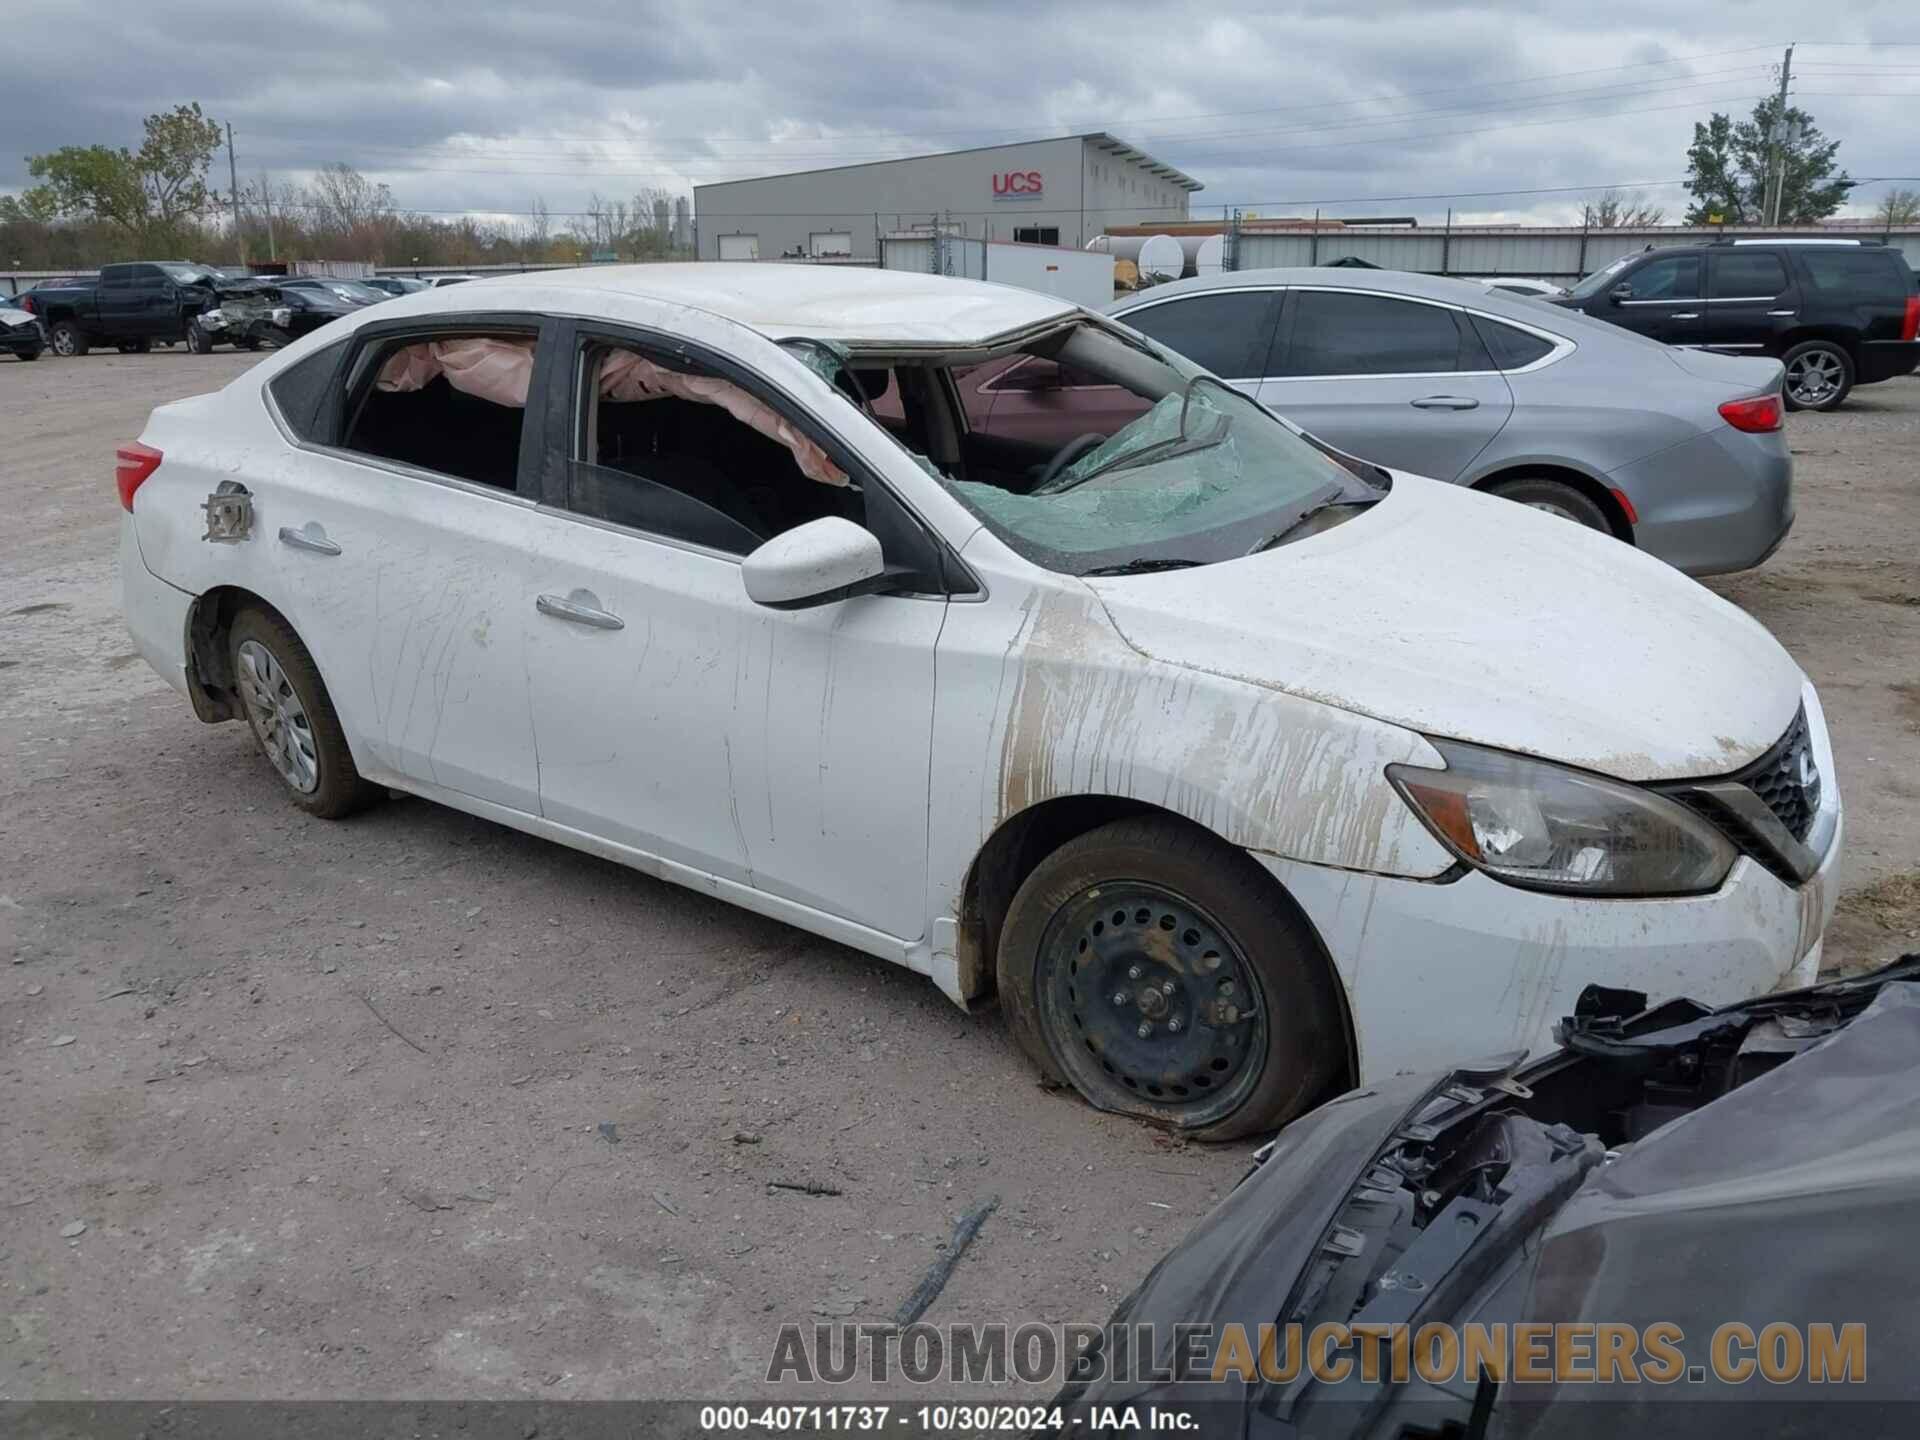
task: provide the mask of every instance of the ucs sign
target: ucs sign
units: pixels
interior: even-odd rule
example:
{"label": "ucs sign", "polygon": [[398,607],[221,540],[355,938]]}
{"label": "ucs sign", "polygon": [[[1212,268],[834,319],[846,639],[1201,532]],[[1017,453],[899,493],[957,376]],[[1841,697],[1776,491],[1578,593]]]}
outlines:
{"label": "ucs sign", "polygon": [[1001,172],[994,175],[992,181],[993,196],[996,200],[1040,198],[1044,191],[1042,175],[1038,170]]}

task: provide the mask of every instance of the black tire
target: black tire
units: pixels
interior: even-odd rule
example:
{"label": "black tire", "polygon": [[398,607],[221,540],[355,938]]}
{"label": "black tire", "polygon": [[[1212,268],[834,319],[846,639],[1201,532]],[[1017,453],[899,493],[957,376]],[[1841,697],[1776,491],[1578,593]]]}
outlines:
{"label": "black tire", "polygon": [[1020,887],[1011,904],[995,960],[1000,995],[1014,1038],[1047,1077],[1075,1088],[1096,1107],[1149,1120],[1212,1142],[1275,1130],[1317,1102],[1346,1069],[1345,1027],[1330,964],[1309,923],[1274,881],[1247,853],[1184,821],[1155,816],[1117,821],[1070,841],[1042,860]]}
{"label": "black tire", "polygon": [[1497,482],[1487,487],[1488,492],[1575,522],[1603,533],[1612,534],[1613,528],[1606,514],[1596,502],[1577,488],[1563,481],[1544,477],[1518,477]]}
{"label": "black tire", "polygon": [[1790,347],[1781,358],[1787,370],[1784,396],[1788,410],[1832,411],[1844,402],[1856,381],[1852,358],[1843,347],[1831,341],[1811,340]]}
{"label": "black tire", "polygon": [[37,347],[24,351],[16,352],[19,359],[24,362],[30,362],[37,361],[42,355],[44,347]]}
{"label": "black tire", "polygon": [[[383,792],[359,776],[330,698],[308,651],[286,620],[268,609],[250,607],[237,614],[229,633],[228,654],[235,681],[237,703],[262,751],[295,804],[320,818],[339,819],[367,806]],[[249,698],[249,676],[259,677],[258,653],[246,650],[251,644],[274,661],[274,688],[282,704],[291,697],[305,722],[291,730],[309,742],[300,747],[315,771],[310,787],[297,784],[276,754],[255,701]]]}
{"label": "black tire", "polygon": [[186,347],[189,353],[198,354],[208,354],[212,352],[214,343],[211,333],[197,322],[190,323],[186,337]]}
{"label": "black tire", "polygon": [[150,340],[143,339],[120,344],[116,347],[121,354],[140,354],[149,353],[152,347]]}
{"label": "black tire", "polygon": [[251,336],[245,336],[234,342],[236,347],[244,351],[257,351],[261,349],[261,343],[258,338]]}
{"label": "black tire", "polygon": [[64,320],[55,323],[50,329],[50,347],[56,355],[65,358],[77,358],[85,356],[90,348],[90,342],[85,333],[73,322]]}

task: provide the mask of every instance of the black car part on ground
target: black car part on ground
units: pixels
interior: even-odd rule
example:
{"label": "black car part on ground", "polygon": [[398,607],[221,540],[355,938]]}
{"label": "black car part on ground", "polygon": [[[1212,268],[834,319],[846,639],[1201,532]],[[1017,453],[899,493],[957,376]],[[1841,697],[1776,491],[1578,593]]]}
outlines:
{"label": "black car part on ground", "polygon": [[[1911,1298],[1920,1284],[1911,1220],[1920,1187],[1920,954],[1868,975],[1712,1010],[1682,999],[1647,1009],[1643,995],[1591,987],[1561,1029],[1562,1049],[1523,1070],[1516,1057],[1352,1091],[1282,1131],[1244,1182],[1116,1310],[1111,1325],[1153,1326],[1150,1345],[1108,1346],[1058,1398],[1073,1415],[1107,1405],[1177,1406],[1204,1418],[1207,1434],[1500,1437],[1685,1432],[1689,1437],[1805,1433],[1811,1405],[1838,1406],[1821,1423],[1873,1429],[1879,1406],[1920,1404],[1920,1379],[1904,1361],[1919,1331]],[[1305,1367],[1289,1378],[1212,1380],[1216,1352],[1177,1344],[1176,1323],[1240,1327],[1396,1324],[1618,1323],[1646,1327],[1662,1320],[1683,1327],[1689,1361],[1702,1362],[1716,1326],[1863,1322],[1869,1351],[1862,1385],[1725,1384],[1707,1377],[1680,1385],[1500,1383],[1490,1379],[1318,1382]]]}

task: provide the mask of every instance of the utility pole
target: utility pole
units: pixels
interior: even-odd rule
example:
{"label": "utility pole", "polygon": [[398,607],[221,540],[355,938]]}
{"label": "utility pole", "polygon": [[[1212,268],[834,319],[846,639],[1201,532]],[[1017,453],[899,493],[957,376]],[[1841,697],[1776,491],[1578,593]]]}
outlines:
{"label": "utility pole", "polygon": [[267,172],[262,170],[262,203],[264,211],[269,245],[269,261],[277,261],[277,251],[271,206],[271,196],[270,179]]}
{"label": "utility pole", "polygon": [[1777,112],[1772,135],[1774,164],[1770,167],[1771,193],[1772,199],[1763,216],[1763,223],[1771,227],[1777,226],[1784,197],[1785,173],[1787,160],[1786,149],[1788,141],[1787,108],[1793,46],[1789,45],[1785,50],[1781,71]]}
{"label": "utility pole", "polygon": [[227,146],[229,155],[230,189],[235,235],[239,261],[242,267],[246,266],[246,244],[242,223],[233,138],[233,126],[229,121],[226,125]]}

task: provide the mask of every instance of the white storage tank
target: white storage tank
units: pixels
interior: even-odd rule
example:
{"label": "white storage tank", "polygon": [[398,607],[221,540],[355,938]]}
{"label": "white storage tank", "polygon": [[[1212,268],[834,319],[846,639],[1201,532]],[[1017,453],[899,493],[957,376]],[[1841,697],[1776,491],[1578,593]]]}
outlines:
{"label": "white storage tank", "polygon": [[1106,235],[1108,254],[1133,262],[1143,283],[1156,283],[1179,278],[1185,266],[1185,259],[1179,240],[1165,234],[1147,235]]}
{"label": "white storage tank", "polygon": [[1218,274],[1224,270],[1225,236],[1221,234],[1202,235],[1194,234],[1183,234],[1179,238],[1184,260],[1183,274],[1187,276]]}

